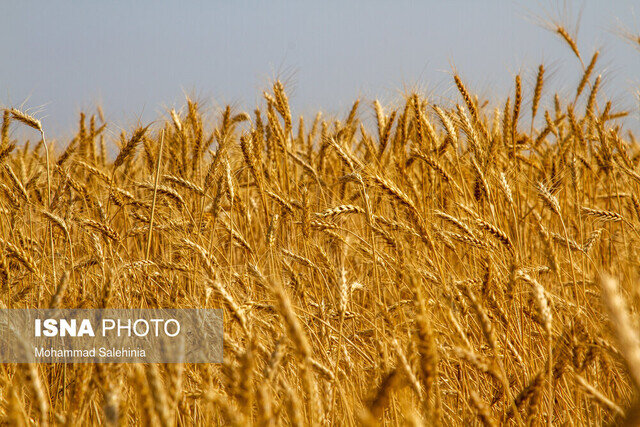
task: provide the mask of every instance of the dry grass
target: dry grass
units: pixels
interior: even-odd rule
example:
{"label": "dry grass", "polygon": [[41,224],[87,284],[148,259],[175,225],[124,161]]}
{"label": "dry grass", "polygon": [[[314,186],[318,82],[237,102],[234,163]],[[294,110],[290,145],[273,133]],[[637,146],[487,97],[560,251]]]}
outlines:
{"label": "dry grass", "polygon": [[[285,90],[279,81],[265,97],[266,107],[250,115],[225,108],[218,119],[203,117],[197,103],[189,100],[184,113],[171,110],[166,121],[121,135],[119,155],[111,162],[105,153],[104,119],[82,117],[77,136],[55,156],[45,141],[41,122],[15,108],[4,112],[0,150],[0,274],[2,307],[206,307],[226,310],[224,363],[220,365],[5,365],[0,368],[0,413],[8,423],[93,424],[143,423],[182,425],[219,423],[268,425],[412,423],[429,425],[574,424],[632,423],[639,417],[640,345],[636,332],[638,320],[640,147],[614,120],[624,115],[598,93],[600,77],[592,78],[597,51],[581,77],[575,100],[565,106],[556,95],[554,109],[545,111],[544,66],[539,67],[531,88],[517,75],[513,96],[493,111],[471,93],[457,74],[453,80],[461,95],[459,106],[433,105],[415,93],[407,96],[405,105],[382,107],[376,100],[369,110],[357,101],[344,120],[316,118],[309,130],[293,118]],[[42,139],[34,145],[11,139],[10,127],[24,125],[34,128]],[[576,42],[560,26],[556,30],[580,60]],[[369,129],[360,121],[365,114],[376,118],[377,129]],[[523,101],[529,92],[533,100],[529,124]]]}

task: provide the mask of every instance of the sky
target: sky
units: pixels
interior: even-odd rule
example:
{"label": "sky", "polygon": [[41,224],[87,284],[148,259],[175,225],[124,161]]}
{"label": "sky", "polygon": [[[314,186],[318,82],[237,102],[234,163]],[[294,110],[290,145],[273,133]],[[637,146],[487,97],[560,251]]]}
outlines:
{"label": "sky", "polygon": [[[417,90],[437,102],[459,102],[451,74],[457,71],[471,91],[489,99],[502,99],[512,91],[515,74],[522,73],[526,97],[531,91],[539,63],[546,64],[548,79],[544,94],[549,101],[555,91],[571,97],[581,77],[581,65],[559,38],[540,23],[561,20],[575,35],[586,63],[597,48],[602,52],[595,72],[603,75],[602,92],[633,112],[629,126],[639,127],[638,99],[635,94],[640,87],[640,52],[615,33],[620,24],[640,34],[640,4],[633,0],[599,1],[510,1],[502,0],[464,1],[216,1],[23,1],[3,0],[0,12],[0,106],[20,106],[42,119],[46,131],[61,138],[74,134],[80,110],[94,112],[98,103],[102,106],[112,134],[158,119],[170,108],[183,108],[185,95],[196,97],[213,112],[227,104],[251,111],[261,100],[261,94],[276,77],[285,82],[295,114],[314,115],[317,110],[345,116],[356,97],[369,104],[376,98],[387,104],[398,103],[406,90]],[[372,116],[370,109],[363,114]]]}

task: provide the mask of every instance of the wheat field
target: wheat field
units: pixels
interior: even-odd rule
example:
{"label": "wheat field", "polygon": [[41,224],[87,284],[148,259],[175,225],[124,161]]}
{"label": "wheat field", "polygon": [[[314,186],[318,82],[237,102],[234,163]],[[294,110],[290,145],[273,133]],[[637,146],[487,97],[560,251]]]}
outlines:
{"label": "wheat field", "polygon": [[[228,107],[215,114],[204,114],[199,103],[188,98],[185,107],[112,139],[103,114],[81,114],[76,135],[69,141],[46,141],[46,126],[28,112],[13,108],[4,109],[0,148],[0,304],[2,308],[225,308],[224,364],[5,364],[0,367],[0,415],[6,425],[380,425],[591,425],[640,423],[640,343],[637,337],[640,223],[640,146],[620,122],[628,114],[599,92],[602,78],[594,73],[599,53],[583,59],[570,34],[557,30],[584,67],[570,98],[545,91],[545,66],[539,66],[530,85],[518,74],[508,100],[481,100],[455,72],[451,81],[458,94],[450,105],[436,105],[418,93],[408,93],[398,106],[356,101],[344,117],[297,118],[291,110],[284,85],[276,80],[257,110],[248,113]],[[11,137],[18,127],[32,142]],[[115,138],[118,157],[108,156]]]}

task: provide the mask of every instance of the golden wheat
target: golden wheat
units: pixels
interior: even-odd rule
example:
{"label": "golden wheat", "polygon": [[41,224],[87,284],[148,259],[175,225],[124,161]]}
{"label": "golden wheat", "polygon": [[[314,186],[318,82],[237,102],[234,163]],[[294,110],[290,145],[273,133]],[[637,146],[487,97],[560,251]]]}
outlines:
{"label": "golden wheat", "polygon": [[[557,94],[546,110],[545,66],[540,64],[531,89],[516,75],[514,93],[506,100],[480,101],[455,73],[452,78],[463,101],[462,105],[434,105],[419,93],[408,93],[403,105],[383,105],[373,100],[369,113],[358,100],[341,120],[317,114],[310,129],[293,113],[284,83],[277,81],[253,115],[226,106],[217,118],[202,113],[198,102],[188,99],[183,113],[170,110],[166,119],[116,138],[120,148],[112,162],[104,152],[107,123],[88,114],[81,116],[78,134],[50,160],[42,122],[17,109],[5,109],[0,134],[0,282],[2,307],[98,308],[103,307],[219,307],[226,311],[224,364],[27,366],[5,365],[0,374],[0,416],[5,423],[198,425],[202,424],[317,425],[395,424],[454,425],[470,422],[484,425],[633,423],[640,411],[640,345],[636,332],[640,203],[638,199],[640,144],[621,125],[625,112],[613,101],[605,103],[605,78],[594,75],[598,51],[582,71],[573,101],[565,104]],[[9,127],[20,124],[39,131],[43,141],[31,147],[14,138]],[[577,41],[563,26],[553,27],[580,60]],[[524,117],[524,99],[532,99],[531,114]],[[582,105],[575,102],[586,89],[590,93]],[[362,119],[367,113],[374,117],[373,129]]]}

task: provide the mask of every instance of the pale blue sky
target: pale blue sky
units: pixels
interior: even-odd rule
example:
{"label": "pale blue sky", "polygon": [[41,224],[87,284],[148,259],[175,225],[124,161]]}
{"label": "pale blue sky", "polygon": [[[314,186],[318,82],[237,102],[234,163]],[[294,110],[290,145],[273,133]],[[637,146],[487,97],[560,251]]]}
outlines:
{"label": "pale blue sky", "polygon": [[[22,105],[34,110],[51,134],[69,135],[75,128],[79,110],[102,104],[113,133],[133,125],[139,118],[144,122],[154,120],[168,108],[183,106],[183,93],[195,93],[211,107],[229,103],[252,110],[262,91],[275,76],[282,76],[291,91],[295,113],[311,114],[320,109],[344,115],[356,97],[368,102],[377,97],[386,102],[397,100],[404,88],[418,88],[443,103],[456,97],[450,71],[454,65],[468,86],[485,97],[504,96],[512,87],[515,74],[522,71],[526,87],[532,86],[538,64],[543,60],[550,73],[548,92],[573,93],[582,72],[579,64],[558,37],[534,23],[532,17],[558,17],[565,3],[550,1],[515,2],[503,0],[463,1],[354,1],[348,2],[308,1],[171,1],[3,1],[0,7],[0,106]],[[638,125],[638,101],[633,96],[640,83],[640,53],[611,32],[618,22],[639,33],[640,29],[640,5],[633,1],[595,1],[569,2],[569,25],[581,14],[578,43],[587,63],[596,47],[602,52],[597,72],[604,76],[603,91],[636,112],[630,126]]]}

